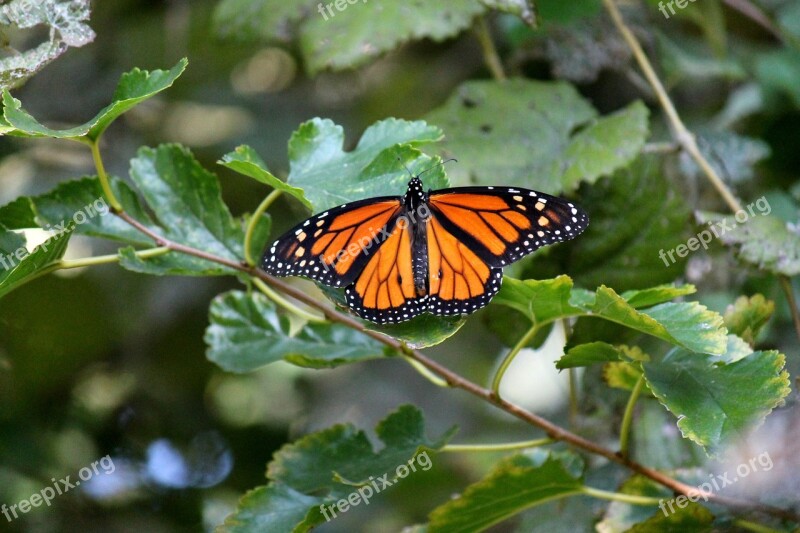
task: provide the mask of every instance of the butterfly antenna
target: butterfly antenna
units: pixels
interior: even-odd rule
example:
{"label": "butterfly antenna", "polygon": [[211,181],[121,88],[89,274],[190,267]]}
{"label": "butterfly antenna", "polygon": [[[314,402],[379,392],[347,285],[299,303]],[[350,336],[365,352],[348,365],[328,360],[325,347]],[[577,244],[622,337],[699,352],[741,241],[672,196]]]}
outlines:
{"label": "butterfly antenna", "polygon": [[457,159],[453,158],[452,158],[442,161],[441,161],[441,162],[434,166],[429,168],[417,175],[418,178],[427,172],[445,164],[452,161],[457,162]]}
{"label": "butterfly antenna", "polygon": [[398,155],[397,159],[399,163],[400,162],[408,172],[412,178],[415,177],[413,173],[406,164],[402,161],[400,157]]}
{"label": "butterfly antenna", "polygon": [[440,166],[442,166],[446,163],[453,161],[453,162],[457,162],[457,159],[453,158],[448,159],[441,162],[423,171],[415,176],[408,166],[403,162],[399,156],[397,158],[400,163],[404,166],[413,179],[414,177],[418,178],[429,171],[434,169]]}

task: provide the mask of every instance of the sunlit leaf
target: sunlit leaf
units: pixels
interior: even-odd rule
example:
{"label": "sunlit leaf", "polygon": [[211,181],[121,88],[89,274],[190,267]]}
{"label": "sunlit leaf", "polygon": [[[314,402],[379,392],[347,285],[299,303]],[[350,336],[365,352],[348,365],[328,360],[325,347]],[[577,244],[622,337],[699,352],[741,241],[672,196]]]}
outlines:
{"label": "sunlit leaf", "polygon": [[239,173],[250,177],[277,190],[279,190],[294,197],[302,203],[308,209],[312,208],[310,201],[306,198],[302,189],[289,185],[285,182],[278,179],[267,170],[266,165],[259,155],[250,147],[245,144],[236,148],[234,152],[231,152],[223,156],[219,163],[226,167]]}
{"label": "sunlit leaf", "polygon": [[[344,129],[329,120],[315,119],[301,125],[294,133],[289,143],[290,173],[287,181],[289,185],[302,188],[315,213],[347,202],[375,196],[401,195],[405,192],[410,176],[404,165],[408,166],[413,174],[417,174],[435,166],[437,161],[422,154],[413,147],[440,140],[443,132],[437,127],[429,125],[422,121],[411,122],[395,119],[388,119],[375,123],[365,131],[355,148],[348,152],[344,151]],[[442,167],[438,167],[425,174],[424,181],[426,188],[436,189],[446,187],[447,183]]]}

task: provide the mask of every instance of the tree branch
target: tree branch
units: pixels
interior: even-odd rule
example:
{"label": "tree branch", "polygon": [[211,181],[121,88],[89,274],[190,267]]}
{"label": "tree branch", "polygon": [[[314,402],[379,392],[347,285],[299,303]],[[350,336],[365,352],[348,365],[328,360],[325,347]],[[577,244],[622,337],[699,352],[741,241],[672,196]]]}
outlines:
{"label": "tree branch", "polygon": [[154,240],[157,245],[213,262],[250,275],[304,304],[320,311],[332,322],[338,323],[364,334],[416,361],[452,387],[461,389],[542,430],[551,438],[605,458],[644,476],[680,494],[704,497],[713,502],[739,511],[755,511],[783,519],[800,522],[800,515],[792,511],[764,504],[720,496],[713,493],[705,492],[686,484],[562,428],[543,418],[499,397],[492,391],[471,382],[431,359],[418,350],[412,349],[398,340],[367,328],[361,321],[321,303],[297,288],[254,267],[171,241],[152,231],[124,212],[115,212],[115,214]]}

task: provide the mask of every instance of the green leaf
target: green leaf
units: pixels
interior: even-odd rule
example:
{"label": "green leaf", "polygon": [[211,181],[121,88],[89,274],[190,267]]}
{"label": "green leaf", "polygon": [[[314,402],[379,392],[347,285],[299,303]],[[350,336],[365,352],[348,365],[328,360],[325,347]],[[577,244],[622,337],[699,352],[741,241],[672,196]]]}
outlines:
{"label": "green leaf", "polygon": [[293,26],[303,17],[304,13],[313,3],[309,1],[263,0],[220,0],[214,10],[213,23],[215,31],[220,37],[240,41],[289,41],[293,35]]}
{"label": "green leaf", "polygon": [[[580,18],[563,22],[552,19],[553,6],[539,5],[545,27],[532,44],[548,59],[553,77],[583,84],[595,82],[603,71],[624,71],[630,63],[631,53],[624,40],[614,26],[610,18],[603,13],[586,13],[587,9],[599,7],[595,2],[580,1],[562,5],[570,11],[569,17],[579,16]],[[626,16],[626,20],[633,30],[648,31],[632,17]],[[587,15],[595,16],[581,16],[581,9]],[[633,11],[626,8],[626,12]],[[551,18],[545,19],[548,14]]]}
{"label": "green leaf", "polygon": [[[619,501],[612,501],[605,513],[603,520],[597,524],[597,531],[629,531],[629,528],[649,518],[653,512],[653,506],[635,505]],[[641,475],[635,475],[626,480],[616,492],[630,495],[664,499],[666,501],[674,495],[660,485]],[[664,439],[659,434],[659,438]]]}
{"label": "green leaf", "polygon": [[5,263],[1,265],[4,269],[10,268],[10,258],[6,257],[6,256],[15,254],[18,249],[25,247],[26,241],[25,237],[17,232],[11,231],[0,222],[0,260],[5,259]]}
{"label": "green leaf", "polygon": [[786,47],[770,52],[758,54],[755,67],[756,76],[764,87],[773,93],[784,94],[791,98],[796,107],[800,107],[800,51]]}
{"label": "green leaf", "polygon": [[720,78],[728,80],[741,80],[747,78],[747,72],[732,53],[721,58],[714,55],[705,42],[684,35],[678,42],[669,38],[663,33],[656,32],[657,42],[662,63],[665,73],[665,80],[668,85],[674,85],[683,82]]}
{"label": "green leaf", "polygon": [[743,438],[745,431],[754,424],[760,424],[773,408],[781,404],[790,391],[787,371],[783,371],[785,356],[775,351],[757,351],[745,356],[740,352],[747,345],[740,340],[731,343],[728,352],[721,357],[690,352],[682,349],[675,349],[662,360],[643,363],[646,382],[659,401],[678,418],[678,426],[684,436],[702,446],[710,454],[717,454],[729,439]]}
{"label": "green leaf", "polygon": [[375,196],[392,195],[403,195],[410,177],[404,165],[408,166],[415,175],[425,170],[434,169],[425,174],[425,187],[436,189],[448,186],[441,167],[433,168],[439,161],[420,153],[414,147],[442,139],[442,131],[421,121],[410,122],[396,119],[389,119],[377,122],[365,131],[355,149],[349,152],[343,151],[344,141],[343,128],[326,119],[314,119],[303,124],[294,133],[289,143],[290,172],[287,182],[303,189],[315,212],[323,210],[352,201]]}
{"label": "green leaf", "polygon": [[[220,529],[225,532],[256,531],[283,533],[287,531],[306,531],[311,527],[324,521],[319,504],[334,505],[334,510],[325,509],[330,519],[338,513],[334,504],[341,501],[345,505],[369,505],[370,499],[381,498],[381,491],[391,485],[400,484],[404,478],[432,469],[433,461],[427,452],[441,449],[455,432],[455,427],[433,441],[424,435],[424,415],[417,409],[406,404],[378,424],[375,431],[383,446],[376,452],[365,432],[348,425],[338,425],[306,436],[278,451],[266,470],[269,484],[245,496],[234,514],[228,517]],[[307,513],[301,512],[304,505]]]}
{"label": "green leaf", "polygon": [[[719,354],[725,352],[726,332],[722,324],[722,317],[696,302],[686,303],[663,303],[642,311],[637,310],[613,290],[604,286],[599,287],[594,295],[585,291],[572,290],[572,280],[566,275],[550,280],[517,280],[505,277],[503,286],[494,299],[494,303],[510,307],[524,314],[533,322],[541,324],[570,316],[589,315],[606,319],[694,351]],[[671,289],[661,286],[648,291],[631,291],[626,294],[640,305],[674,294],[682,294],[683,290],[675,288]]]}
{"label": "green leaf", "polygon": [[[222,525],[216,529],[217,533],[251,533],[255,531],[282,533],[296,531],[295,526],[304,522],[309,510],[318,506],[326,500],[318,496],[305,495],[283,484],[272,484],[267,486],[261,486],[248,492],[240,499],[235,513],[227,517]],[[299,529],[300,532],[308,529]]]}
{"label": "green leaf", "polygon": [[[272,220],[269,213],[263,213],[255,225],[251,239],[249,252],[251,257],[258,261],[266,246],[269,241],[272,227]],[[250,222],[249,218],[243,221],[243,225]]]}
{"label": "green leaf", "polygon": [[[153,241],[122,219],[110,213],[100,182],[97,177],[87,177],[62,183],[48,193],[31,198],[36,216],[42,227],[55,226],[62,224],[72,224],[76,233],[95,237],[109,239],[135,245],[152,246]],[[118,179],[111,178],[111,187],[126,213],[151,229],[158,230],[142,207],[136,194],[126,183]]]}
{"label": "green leaf", "polygon": [[123,74],[112,98],[112,103],[100,111],[94,118],[82,125],[64,130],[55,130],[42,125],[22,108],[20,101],[12,97],[7,90],[3,91],[4,116],[7,123],[15,129],[6,134],[28,137],[47,137],[78,140],[84,138],[95,142],[109,125],[117,118],[136,105],[169,87],[182,74],[188,63],[186,59],[182,59],[169,71],[157,70],[150,72],[135,68],[130,72]]}
{"label": "green leaf", "polygon": [[561,178],[564,189],[569,190],[576,188],[580,182],[584,180],[592,184],[598,177],[611,174],[618,169],[627,166],[639,155],[649,134],[648,122],[649,110],[640,100],[619,111],[595,120],[587,127],[573,136],[563,155],[566,168]]}
{"label": "green leaf", "polygon": [[767,215],[747,218],[744,223],[737,223],[734,217],[715,213],[701,212],[697,214],[698,222],[704,224],[712,221],[711,231],[717,234],[724,244],[736,247],[739,259],[762,270],[791,277],[800,273],[800,237],[790,225],[774,216]]}
{"label": "green leaf", "polygon": [[[12,0],[0,6],[0,25],[13,25],[21,29],[30,28],[41,25],[49,26],[48,40],[40,43],[36,46],[21,52],[13,49],[5,41],[4,46],[6,52],[0,62],[0,88],[7,89],[19,86],[49,63],[67,51],[69,47],[81,47],[93,41],[96,33],[84,22],[90,17],[90,6],[88,2],[65,0],[39,0],[35,3],[28,0]],[[1,126],[0,134],[5,133]]]}
{"label": "green leaf", "polygon": [[774,313],[775,305],[773,301],[766,299],[762,294],[756,294],[751,297],[741,296],[732,304],[728,306],[723,317],[726,326],[729,332],[740,337],[751,346],[755,344],[755,339]]}
{"label": "green leaf", "polygon": [[568,368],[583,367],[598,363],[603,363],[613,361],[618,361],[622,358],[619,349],[607,343],[599,342],[584,343],[570,348],[556,363],[556,367],[560,370]]}
{"label": "green leaf", "polygon": [[[188,150],[178,145],[162,145],[155,149],[142,148],[131,162],[131,177],[158,221],[161,235],[171,240],[232,261],[242,261],[244,232],[238,221],[234,219],[222,199],[219,183],[216,176],[203,169]],[[196,275],[229,274],[234,270],[208,261],[184,254],[172,253],[148,259],[139,259],[128,249],[121,251],[121,265],[134,271],[152,274],[173,274]]]}
{"label": "green leaf", "polygon": [[325,69],[340,70],[359,66],[411,40],[428,39],[439,42],[452,37],[471,26],[473,19],[485,11],[485,7],[477,0],[452,0],[448,2],[422,2],[412,3],[396,1],[382,2],[362,0],[354,3],[341,3],[345,9],[341,11],[337,8],[314,10],[313,15],[306,19],[300,30],[300,44],[309,72],[313,74]]}
{"label": "green leaf", "polygon": [[[718,174],[728,182],[736,184],[754,179],[755,175],[754,167],[759,162],[769,157],[771,152],[768,144],[763,140],[740,135],[730,131],[714,131],[698,133],[698,143],[700,151]],[[693,159],[687,154],[681,151],[680,156],[681,171],[687,176],[693,179],[699,179],[704,174]]]}
{"label": "green leaf", "polygon": [[505,276],[500,290],[493,300],[493,303],[510,307],[525,315],[533,322],[539,325],[561,318],[581,314],[584,310],[571,304],[570,299],[573,284],[570,276],[562,275],[550,280],[519,280]]}
{"label": "green leaf", "polygon": [[596,291],[596,300],[592,306],[584,309],[591,312],[593,316],[597,316],[686,348],[693,351],[719,354],[725,352],[726,340],[726,331],[722,325],[722,317],[697,302],[664,303],[642,311],[636,310],[610,288],[602,286]]}
{"label": "green leaf", "polygon": [[638,154],[648,134],[646,109],[639,101],[612,115],[600,118],[595,110],[571,85],[561,82],[544,82],[513,79],[503,83],[494,81],[473,81],[462,84],[451,98],[440,108],[428,114],[425,120],[443,127],[448,134],[439,152],[442,157],[457,157],[460,162],[451,172],[453,182],[459,184],[516,185],[544,191],[554,194],[573,187],[581,180],[592,183],[600,177],[629,164]]}
{"label": "green leaf", "polygon": [[0,207],[0,224],[4,225],[7,229],[22,229],[39,227],[35,219],[36,217],[30,197],[20,197],[4,206]]}
{"label": "green leaf", "polygon": [[245,144],[236,148],[234,152],[231,152],[223,156],[219,163],[224,166],[239,173],[252,178],[275,189],[291,195],[301,202],[307,209],[312,209],[312,204],[305,196],[303,189],[292,186],[277,178],[267,170],[266,165],[259,155],[250,147]]}
{"label": "green leaf", "polygon": [[461,316],[437,316],[426,313],[402,323],[381,325],[365,322],[367,329],[379,332],[404,342],[409,348],[420,349],[434,346],[443,342],[455,334],[466,322],[468,318]]}
{"label": "green leaf", "polygon": [[620,296],[627,301],[630,306],[638,309],[639,308],[649,307],[658,304],[667,302],[675,298],[695,293],[697,288],[693,285],[689,284],[678,286],[671,284],[662,285],[641,290],[631,290],[623,292]]}
{"label": "green leaf", "polygon": [[[15,255],[11,258],[7,255],[0,260],[0,299],[16,288],[50,271],[50,267],[59,262],[65,253],[72,231],[66,230],[62,232],[52,236],[46,241],[35,247],[29,255],[26,248],[19,248],[13,251]],[[7,246],[14,241],[7,236],[0,238],[0,245]]]}
{"label": "green leaf", "polygon": [[330,324],[306,324],[297,334],[292,334],[289,318],[278,314],[274,304],[261,293],[249,294],[232,290],[217,297],[212,302],[209,313],[210,324],[205,333],[205,341],[208,347],[207,358],[226,370],[234,372],[248,372],[275,361],[284,360],[299,366],[314,368],[326,368],[385,356],[383,346],[372,339],[349,329]]}
{"label": "green leaf", "polygon": [[579,203],[590,215],[591,223],[582,236],[567,246],[552,248],[546,262],[533,259],[524,263],[521,277],[546,278],[568,270],[579,286],[594,287],[603,284],[622,290],[643,288],[660,283],[669,283],[682,276],[686,259],[672,254],[673,260],[667,255],[678,245],[685,242],[690,214],[684,194],[672,188],[669,178],[663,172],[661,158],[651,155],[639,157],[631,166],[615,173],[611,178],[582,189]]}
{"label": "green leaf", "polygon": [[603,379],[610,387],[630,391],[634,389],[642,374],[641,364],[637,363],[632,363],[624,361],[607,362],[603,367]]}
{"label": "green leaf", "polygon": [[570,453],[557,454],[535,450],[531,453],[514,455],[501,461],[486,478],[467,487],[463,494],[431,511],[427,533],[474,532],[482,531],[526,509],[554,499],[580,494],[583,485],[581,472],[582,466],[580,459]]}
{"label": "green leaf", "polygon": [[711,532],[717,530],[713,526],[714,516],[708,509],[696,503],[689,502],[683,507],[674,504],[675,511],[666,515],[660,509],[652,517],[635,525],[626,531],[630,533],[682,533],[688,531],[695,533]]}

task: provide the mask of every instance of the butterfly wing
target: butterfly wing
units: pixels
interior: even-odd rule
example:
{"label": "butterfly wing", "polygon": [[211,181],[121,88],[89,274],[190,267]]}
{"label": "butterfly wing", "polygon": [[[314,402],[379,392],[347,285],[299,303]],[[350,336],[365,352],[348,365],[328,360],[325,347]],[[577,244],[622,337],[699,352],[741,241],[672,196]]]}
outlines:
{"label": "butterfly wing", "polygon": [[535,191],[516,188],[494,187],[462,187],[433,191],[430,196],[431,217],[428,222],[429,285],[430,291],[429,312],[441,315],[470,313],[485,306],[499,290],[502,282],[502,267],[515,261],[543,246],[574,238],[588,226],[588,217],[582,210],[566,200]]}
{"label": "butterfly wing", "polygon": [[371,254],[364,268],[352,284],[345,289],[345,296],[347,304],[358,316],[376,323],[393,323],[408,320],[428,309],[428,294],[418,294],[415,286],[413,268],[414,256],[422,252],[419,241],[414,241],[412,234],[414,227],[407,219],[402,218],[395,221],[389,236],[375,252]]}
{"label": "butterfly wing", "polygon": [[544,246],[574,238],[588,226],[588,217],[585,212],[567,200],[536,191],[518,188],[498,187],[463,187],[433,191],[430,196],[429,203],[434,217],[440,222],[442,227],[463,243],[490,267],[503,267]]}
{"label": "butterfly wing", "polygon": [[380,248],[389,235],[386,229],[392,226],[401,210],[401,197],[378,197],[345,204],[316,215],[297,225],[275,241],[264,253],[261,266],[267,273],[277,276],[304,276],[327,285],[341,287],[352,283],[368,262],[373,253]]}
{"label": "butterfly wing", "polygon": [[453,315],[470,313],[487,305],[500,288],[503,274],[501,267],[491,267],[466,244],[445,228],[440,219],[434,215],[427,222],[428,271],[429,293],[428,312],[439,315]]}

